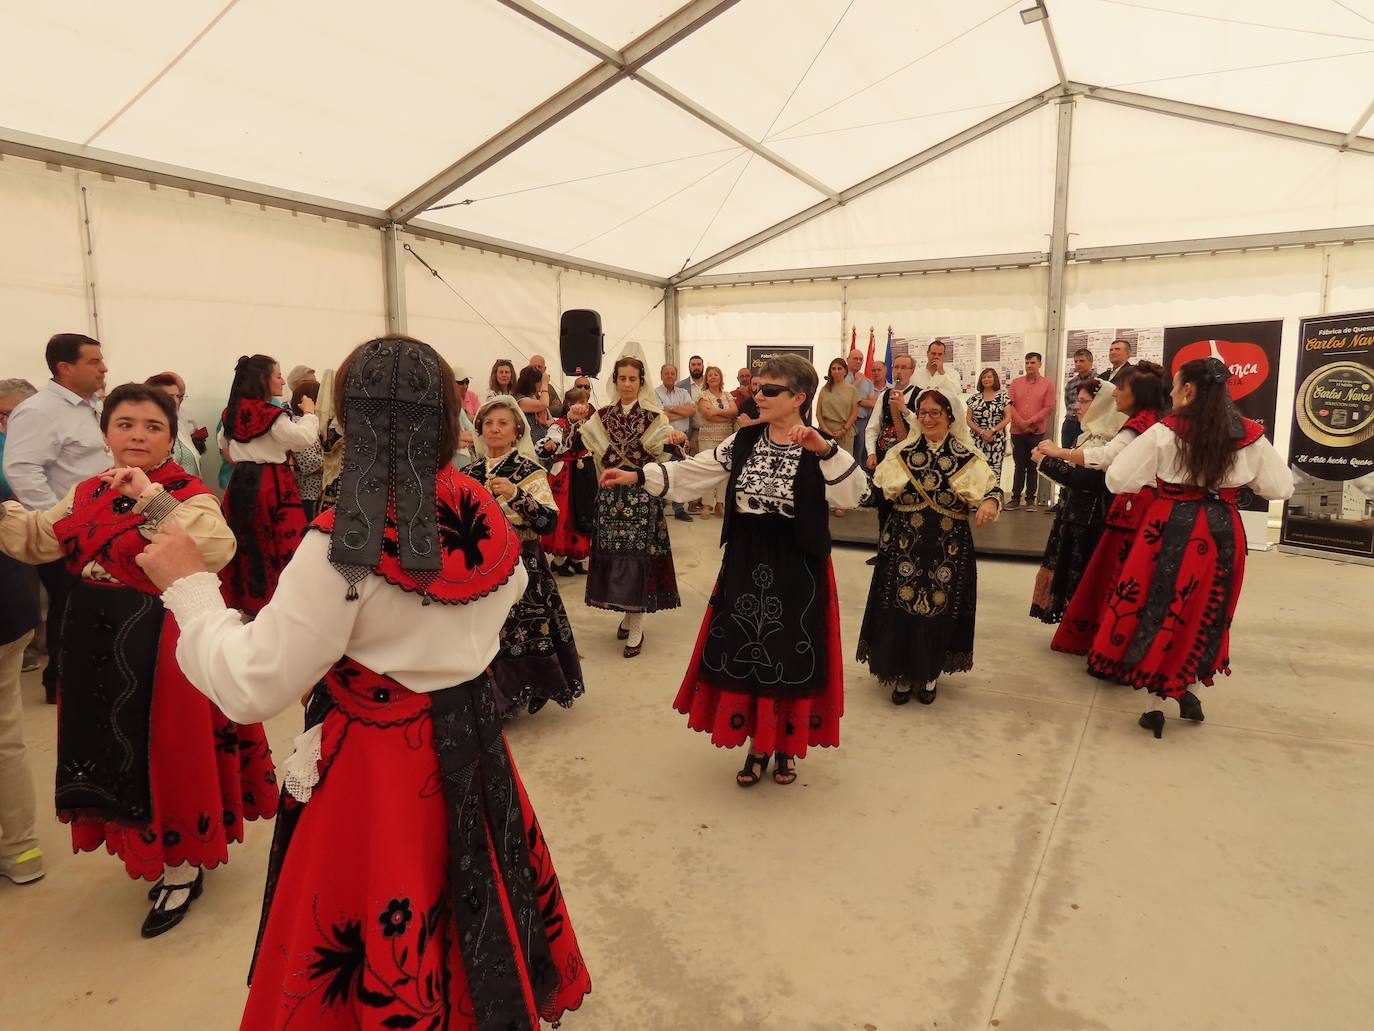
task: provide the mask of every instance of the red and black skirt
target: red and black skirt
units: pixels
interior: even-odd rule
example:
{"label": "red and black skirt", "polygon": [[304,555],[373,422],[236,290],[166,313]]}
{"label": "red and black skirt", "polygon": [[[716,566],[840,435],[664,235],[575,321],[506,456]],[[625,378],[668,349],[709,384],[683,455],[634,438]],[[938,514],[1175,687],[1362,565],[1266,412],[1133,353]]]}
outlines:
{"label": "red and black skirt", "polygon": [[309,718],[320,725],[319,780],[305,804],[285,795],[269,864],[263,919],[242,1028],[246,1030],[427,1028],[482,1031],[532,1029],[578,1007],[591,987],[547,847],[500,730],[500,721],[485,677],[433,694],[418,694],[344,657],[317,689]]}
{"label": "red and black skirt", "polygon": [[805,554],[795,547],[792,520],[781,516],[736,513],[717,582],[688,669],[673,706],[687,717],[690,729],[709,733],[715,746],[738,747],[752,738],[754,751],[804,756],[810,746],[837,746],[844,705],[843,664],[836,590],[830,558]]}
{"label": "red and black skirt", "polygon": [[59,818],[70,824],[74,851],[92,851],[102,846],[122,860],[130,877],[157,880],[165,867],[185,863],[209,869],[228,861],[228,844],[243,841],[244,820],[273,817],[278,807],[278,791],[271,754],[261,724],[239,725],[228,719],[185,678],[175,660],[178,628],[157,597],[131,588],[82,580],[74,588],[68,601],[60,675],[56,801]]}
{"label": "red and black skirt", "polygon": [[1147,487],[1133,494],[1118,495],[1112,503],[1100,537],[1064,611],[1051,643],[1052,650],[1079,655],[1088,654],[1102,622],[1109,595],[1117,583],[1133,542],[1157,495],[1154,487]]}
{"label": "red and black skirt", "polygon": [[1198,488],[1161,483],[1157,500],[1152,504],[1122,566],[1121,574],[1105,600],[1105,612],[1087,657],[1089,672],[1175,699],[1199,681],[1210,686],[1217,672],[1229,674],[1229,632],[1243,581],[1247,542],[1236,501],[1237,491],[1206,492]]}
{"label": "red and black skirt", "polygon": [[222,503],[225,518],[237,541],[237,550],[233,559],[220,573],[222,593],[227,605],[254,616],[272,599],[281,572],[296,550],[308,523],[295,476],[285,463],[235,463]]}
{"label": "red and black skirt", "polygon": [[[558,508],[558,519],[555,529],[541,538],[545,552],[550,556],[576,561],[587,559],[591,550],[591,538],[577,529],[574,509],[576,500],[572,488],[572,480],[579,463],[585,463],[584,469],[595,477],[592,459],[584,454],[580,457],[566,456],[561,460],[561,467],[557,473],[549,475],[548,480]],[[585,495],[588,499],[594,498],[594,488],[592,493]]]}

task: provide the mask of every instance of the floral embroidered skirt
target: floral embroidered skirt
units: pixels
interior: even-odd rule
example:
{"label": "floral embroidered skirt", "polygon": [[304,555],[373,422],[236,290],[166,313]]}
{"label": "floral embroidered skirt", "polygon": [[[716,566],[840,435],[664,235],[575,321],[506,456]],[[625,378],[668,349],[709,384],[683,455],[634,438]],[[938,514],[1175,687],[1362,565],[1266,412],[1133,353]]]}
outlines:
{"label": "floral embroidered skirt", "polygon": [[1038,572],[1029,616],[1050,624],[1059,623],[1089,564],[1103,535],[1102,507],[1097,507],[1086,521],[1072,518],[1070,513],[1077,513],[1069,498],[1073,489],[1069,488],[1061,495],[1059,508],[1047,539],[1041,567]]}
{"label": "floral embroidered skirt", "polygon": [[260,724],[238,725],[228,719],[184,678],[175,660],[178,626],[156,597],[128,588],[84,581],[75,587],[68,604],[59,694],[57,804],[59,818],[70,824],[74,851],[92,851],[102,847],[122,860],[130,877],[157,880],[166,866],[185,863],[210,869],[228,861],[228,845],[243,841],[245,819],[271,818],[277,811],[278,792],[271,753]]}
{"label": "floral embroidered skirt", "polygon": [[222,503],[225,518],[238,543],[236,554],[220,573],[221,591],[227,605],[254,616],[271,600],[281,572],[294,553],[306,528],[307,519],[294,474],[286,464],[265,464],[247,462],[235,464]]}
{"label": "floral embroidered skirt", "polygon": [[670,542],[662,500],[651,496],[640,486],[614,486],[597,492],[595,534],[593,538],[585,601],[589,606],[626,612],[651,612],[678,607],[680,603]]}
{"label": "floral embroidered skirt", "polygon": [[485,677],[432,694],[417,694],[345,657],[334,666],[315,695],[324,696],[318,780],[304,804],[286,795],[269,863],[264,918],[242,1025],[243,1030],[408,1028],[486,1031],[493,1028],[536,1028],[579,1006],[591,987],[547,846],[503,738]]}
{"label": "floral embroidered skirt", "polygon": [[573,499],[571,488],[573,469],[576,462],[592,462],[590,457],[585,456],[578,458],[568,457],[563,459],[559,471],[548,476],[551,491],[558,508],[558,520],[554,531],[541,537],[547,555],[578,561],[588,558],[591,550],[591,539],[577,530],[574,522]]}
{"label": "floral embroidered skirt", "polygon": [[1167,484],[1150,508],[1122,566],[1119,577],[1106,596],[1101,622],[1088,655],[1089,672],[1175,699],[1199,681],[1210,686],[1217,672],[1229,673],[1229,630],[1242,586],[1247,547],[1244,529],[1234,502],[1234,492],[1223,492],[1229,499],[1200,500],[1195,490],[1186,488],[1173,493]]}
{"label": "floral embroidered skirt", "polygon": [[857,656],[885,686],[921,687],[943,674],[972,669],[976,618],[977,572],[969,520],[943,515],[931,508],[913,511],[894,508],[881,530],[878,555],[863,620]]}
{"label": "floral embroidered skirt", "polygon": [[689,668],[674,702],[674,709],[688,716],[689,728],[710,733],[712,742],[721,748],[743,745],[752,737],[755,750],[804,756],[809,746],[837,746],[844,705],[843,664],[836,590],[830,558],[803,554],[795,547],[792,520],[781,516],[735,514],[718,580],[700,630]]}
{"label": "floral embroidered skirt", "polygon": [[512,608],[502,629],[500,651],[489,668],[497,707],[503,715],[512,715],[523,706],[533,715],[550,700],[567,709],[584,691],[582,672],[571,625],[539,540],[522,541],[522,560],[528,575],[528,583],[523,596]]}

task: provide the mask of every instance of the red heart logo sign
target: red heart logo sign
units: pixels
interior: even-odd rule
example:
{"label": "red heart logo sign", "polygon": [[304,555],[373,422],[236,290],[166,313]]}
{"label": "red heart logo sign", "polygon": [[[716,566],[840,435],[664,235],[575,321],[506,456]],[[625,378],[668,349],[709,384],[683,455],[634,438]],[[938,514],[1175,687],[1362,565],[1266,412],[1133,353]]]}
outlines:
{"label": "red heart logo sign", "polygon": [[1212,357],[1214,347],[1218,356],[1232,373],[1228,388],[1231,398],[1237,400],[1253,392],[1265,382],[1270,373],[1269,361],[1265,350],[1255,343],[1242,341],[1238,342],[1218,340],[1199,340],[1184,346],[1174,356],[1171,372],[1175,372],[1187,361]]}

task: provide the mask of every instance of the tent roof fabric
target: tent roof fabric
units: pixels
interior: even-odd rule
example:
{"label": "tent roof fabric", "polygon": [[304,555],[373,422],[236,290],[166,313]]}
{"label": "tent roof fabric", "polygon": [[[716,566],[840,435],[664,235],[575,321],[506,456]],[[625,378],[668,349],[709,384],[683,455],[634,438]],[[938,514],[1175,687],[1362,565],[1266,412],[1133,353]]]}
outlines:
{"label": "tent roof fabric", "polygon": [[[237,180],[283,196],[298,193],[378,221],[422,219],[437,226],[667,280],[685,271],[741,272],[1047,248],[1054,179],[1055,123],[1048,109],[1020,117],[955,149],[940,144],[1032,98],[1087,97],[1073,134],[1072,176],[1090,185],[1069,209],[1075,243],[1128,244],[1151,238],[1150,201],[1168,196],[1151,169],[1177,189],[1192,169],[1209,176],[1241,176],[1235,189],[1216,189],[1167,220],[1176,236],[1374,223],[1374,0],[1297,5],[1285,0],[982,0],[634,0],[394,0],[380,17],[375,5],[304,0],[284,6],[245,0],[137,0],[113,6],[56,0],[42,5],[6,5],[0,31],[10,43],[0,73],[0,153],[39,136],[63,143],[63,154],[91,147],[216,181]],[[934,147],[939,157],[856,197],[856,186]],[[1131,204],[1116,212],[1101,177],[1120,174],[1131,183]],[[735,244],[756,236],[767,241],[741,254]],[[1246,175],[1246,166],[1282,171]]]}

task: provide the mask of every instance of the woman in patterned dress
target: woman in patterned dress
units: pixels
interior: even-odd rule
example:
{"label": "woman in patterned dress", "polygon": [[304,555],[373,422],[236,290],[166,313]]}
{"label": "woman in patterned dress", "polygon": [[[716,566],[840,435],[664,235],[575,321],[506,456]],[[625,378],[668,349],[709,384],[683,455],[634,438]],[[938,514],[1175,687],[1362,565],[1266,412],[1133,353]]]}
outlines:
{"label": "woman in patterned dress", "polygon": [[914,689],[922,705],[934,702],[939,675],[972,669],[976,610],[977,576],[970,521],[981,527],[998,518],[1002,493],[990,467],[968,437],[958,394],[948,395],[935,388],[918,393],[914,424],[905,440],[890,450],[873,474],[874,489],[883,493],[893,508],[880,535],[878,556],[863,621],[857,656],[885,686],[892,686],[892,704],[907,704]]}
{"label": "woman in patterned dress", "polygon": [[560,576],[586,575],[581,563],[590,555],[591,539],[579,526],[590,524],[596,488],[594,463],[585,448],[571,446],[575,433],[590,412],[588,389],[574,386],[564,395],[565,415],[553,423],[543,441],[546,462],[550,462],[548,480],[558,511],[557,525],[541,538],[546,555],[563,561],[550,566]]}
{"label": "woman in patterned dress", "polygon": [[[680,602],[662,499],[652,497],[639,485],[604,486],[597,494],[595,526],[585,600],[588,605],[626,613],[617,631],[618,639],[626,641],[623,654],[628,659],[640,654],[644,639],[643,614],[678,607]],[[638,470],[661,459],[667,445],[685,443],[685,435],[673,430],[646,384],[643,359],[626,354],[615,363],[613,376],[619,400],[598,410],[576,433],[573,445],[585,447],[595,459],[599,474],[609,469]]]}
{"label": "woman in patterned dress", "polygon": [[973,443],[986,460],[993,473],[996,482],[1000,485],[1007,444],[1007,428],[1010,423],[1009,398],[1001,389],[999,376],[994,368],[984,368],[979,377],[979,389],[967,398],[967,424],[973,435]]}
{"label": "woman in patterned dress", "polygon": [[524,705],[532,715],[551,700],[568,709],[585,688],[572,629],[539,538],[555,527],[559,513],[544,469],[535,458],[528,422],[512,396],[497,396],[479,407],[474,445],[478,458],[463,471],[485,485],[521,538],[522,560],[528,575],[528,585],[520,601],[513,606],[502,630],[500,652],[490,667],[493,691],[501,715],[512,716]]}
{"label": "woman in patterned dress", "polygon": [[[711,451],[734,433],[734,422],[739,412],[734,399],[724,385],[723,374],[719,367],[713,365],[706,368],[703,375],[704,386],[698,399],[700,423],[697,448],[698,453]],[[720,489],[710,489],[701,498],[703,519],[712,515],[725,516],[724,495]]]}
{"label": "woman in patterned dress", "polygon": [[708,488],[724,488],[728,502],[721,535],[726,551],[690,665],[673,705],[696,731],[709,731],[715,746],[750,745],[744,766],[735,777],[741,787],[756,785],[773,757],[775,783],[790,784],[797,778],[792,759],[805,755],[809,746],[837,746],[843,706],[843,664],[836,593],[830,556],[828,506],[855,507],[866,489],[866,480],[852,456],[808,424],[810,402],[818,384],[814,367],[797,356],[785,355],[766,361],[754,375],[761,420],[683,463],[651,464],[637,471],[609,470],[603,476],[603,490],[641,484],[653,497],[688,500]]}

